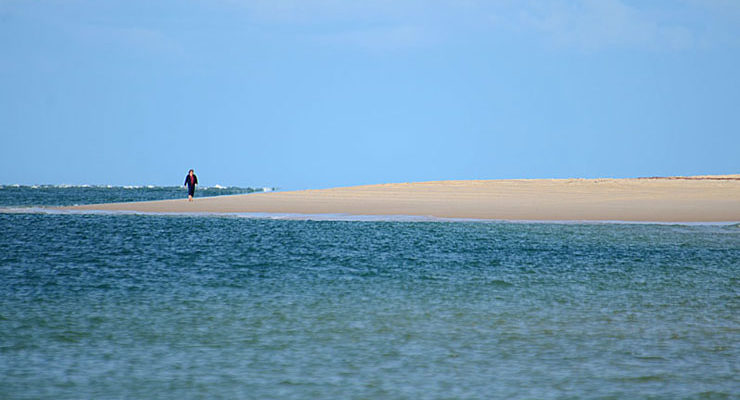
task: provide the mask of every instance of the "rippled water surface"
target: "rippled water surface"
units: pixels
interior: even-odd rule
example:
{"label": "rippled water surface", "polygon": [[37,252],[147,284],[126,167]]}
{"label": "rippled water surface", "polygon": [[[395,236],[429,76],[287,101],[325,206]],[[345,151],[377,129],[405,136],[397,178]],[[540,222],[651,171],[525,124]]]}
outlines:
{"label": "rippled water surface", "polygon": [[[97,185],[35,185],[31,186],[19,185],[0,185],[0,210],[17,207],[27,208],[32,207],[67,206],[82,204],[93,204],[117,202],[149,201],[154,200],[178,199],[187,198],[187,189],[183,186],[119,186]],[[213,186],[209,187],[197,187],[195,193],[196,197],[244,194],[273,190],[269,188],[250,188]]]}
{"label": "rippled water surface", "polygon": [[223,217],[33,214],[0,214],[0,399],[156,398],[335,399],[532,398],[739,398],[740,382],[740,226],[714,226],[533,224],[442,222],[295,221]]}

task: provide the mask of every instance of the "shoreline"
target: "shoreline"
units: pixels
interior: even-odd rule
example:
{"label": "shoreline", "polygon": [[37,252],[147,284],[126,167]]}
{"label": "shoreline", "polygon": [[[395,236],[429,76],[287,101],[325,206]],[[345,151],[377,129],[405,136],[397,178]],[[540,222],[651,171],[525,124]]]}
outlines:
{"label": "shoreline", "polygon": [[446,219],[517,221],[602,221],[670,223],[715,222],[731,223],[740,221],[740,175],[649,178],[549,179],[442,181],[382,184],[335,188],[208,197],[196,197],[192,203],[184,199],[86,205],[52,208],[56,210],[81,211],[123,211],[143,213],[208,214],[338,215],[359,216],[401,216]]}
{"label": "shoreline", "polygon": [[731,226],[740,224],[740,221],[733,220],[723,221],[687,221],[615,220],[540,220],[522,219],[518,220],[502,219],[459,218],[416,215],[348,214],[303,214],[297,213],[217,212],[163,212],[124,210],[112,210],[68,209],[77,206],[59,207],[33,206],[35,207],[0,207],[0,214],[38,214],[61,215],[111,215],[177,217],[199,217],[259,219],[291,221],[332,221],[355,222],[450,222],[533,224],[591,225],[611,224],[624,225],[669,225],[692,226]]}

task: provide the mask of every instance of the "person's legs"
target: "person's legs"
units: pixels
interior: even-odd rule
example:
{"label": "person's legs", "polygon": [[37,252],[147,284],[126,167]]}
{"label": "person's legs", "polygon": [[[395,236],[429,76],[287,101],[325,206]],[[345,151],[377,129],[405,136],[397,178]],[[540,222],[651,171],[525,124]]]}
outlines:
{"label": "person's legs", "polygon": [[193,201],[194,191],[195,188],[191,186],[192,187],[189,187],[188,197],[188,201]]}

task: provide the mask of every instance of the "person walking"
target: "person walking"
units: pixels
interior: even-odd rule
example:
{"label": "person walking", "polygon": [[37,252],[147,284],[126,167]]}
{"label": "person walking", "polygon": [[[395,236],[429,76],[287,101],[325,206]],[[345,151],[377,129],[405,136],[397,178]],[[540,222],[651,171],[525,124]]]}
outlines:
{"label": "person walking", "polygon": [[186,175],[184,186],[187,186],[188,190],[188,201],[193,201],[194,191],[195,191],[195,187],[198,183],[197,177],[194,173],[194,169],[190,169],[188,175]]}

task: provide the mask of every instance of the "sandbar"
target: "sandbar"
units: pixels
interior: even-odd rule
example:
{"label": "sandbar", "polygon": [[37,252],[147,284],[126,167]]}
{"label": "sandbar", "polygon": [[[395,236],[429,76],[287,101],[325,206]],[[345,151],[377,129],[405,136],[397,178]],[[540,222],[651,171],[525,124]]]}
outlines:
{"label": "sandbar", "polygon": [[288,191],[196,198],[192,203],[184,199],[87,205],[59,208],[66,210],[124,211],[146,213],[256,213],[285,214],[335,214],[361,216],[419,216],[439,218],[532,221],[619,221],[654,222],[740,222],[740,175],[731,175],[677,177],[570,179],[461,180],[379,184],[325,189]]}

